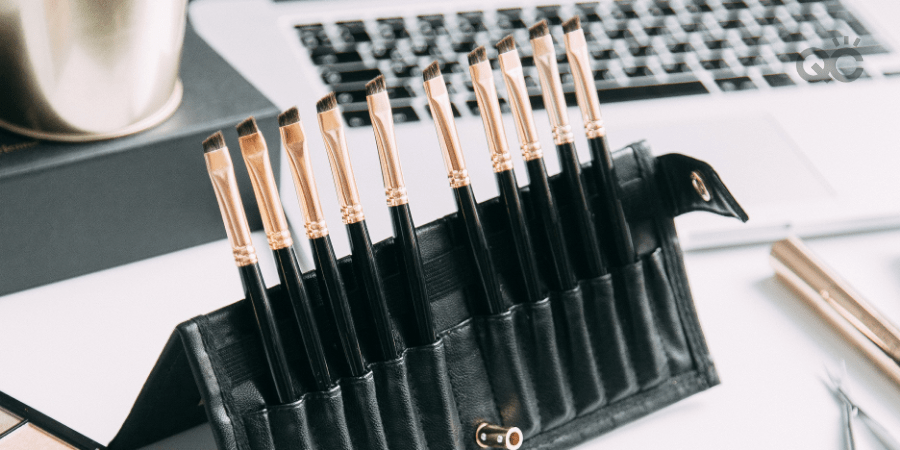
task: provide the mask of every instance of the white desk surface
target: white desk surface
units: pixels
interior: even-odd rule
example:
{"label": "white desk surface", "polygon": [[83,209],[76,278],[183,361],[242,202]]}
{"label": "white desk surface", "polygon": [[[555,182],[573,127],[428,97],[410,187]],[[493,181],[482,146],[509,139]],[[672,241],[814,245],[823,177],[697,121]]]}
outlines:
{"label": "white desk surface", "polygon": [[[846,360],[850,394],[896,436],[900,437],[900,389],[882,377],[774,278],[767,259],[769,246],[756,246],[689,253],[685,257],[695,302],[722,384],[582,445],[579,449],[801,449],[842,449],[839,406],[822,382],[825,364],[835,367]],[[102,443],[112,440],[174,327],[183,320],[214,310],[242,297],[241,284],[232,262],[227,242],[221,241],[0,298],[0,369],[1,390]],[[896,324],[900,321],[900,230],[811,240],[808,245]],[[209,429],[206,424],[145,449],[215,449]],[[273,284],[277,279],[272,259],[261,257],[264,276]],[[266,249],[264,237],[258,233],[253,236],[259,249]]]}

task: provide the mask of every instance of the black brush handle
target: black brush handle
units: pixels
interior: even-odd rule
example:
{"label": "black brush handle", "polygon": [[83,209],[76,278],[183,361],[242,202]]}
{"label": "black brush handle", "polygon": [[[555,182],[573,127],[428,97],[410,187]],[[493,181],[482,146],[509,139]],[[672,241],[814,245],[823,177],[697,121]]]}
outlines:
{"label": "black brush handle", "polygon": [[569,261],[565,245],[560,217],[550,186],[543,158],[538,158],[526,162],[529,176],[529,186],[533,208],[539,220],[539,224],[544,238],[547,242],[549,254],[554,272],[552,278],[555,284],[555,288],[563,291],[573,289],[576,285],[576,280]]}
{"label": "black brush handle", "polygon": [[597,190],[603,210],[603,228],[611,231],[603,243],[608,252],[616,257],[616,264],[620,266],[632,263],[636,260],[636,254],[629,225],[627,221],[621,201],[621,188],[618,183],[611,154],[605,137],[589,139]]}
{"label": "black brush handle", "polygon": [[322,392],[331,388],[332,382],[325,355],[308,295],[302,281],[302,275],[294,247],[288,246],[274,251],[280,280],[282,285],[286,290],[291,304],[295,320],[300,332],[301,342],[307,357],[308,366],[317,390]]}
{"label": "black brush handle", "polygon": [[270,373],[273,379],[277,398],[279,404],[291,403],[299,398],[299,394],[292,384],[284,346],[277,328],[274,311],[267,295],[265,285],[258,264],[254,263],[239,268],[245,295],[245,299],[249,300],[253,310]]}
{"label": "black brush handle", "polygon": [[468,184],[457,188],[453,188],[458,206],[458,212],[464,223],[470,248],[474,257],[475,269],[488,304],[489,314],[501,313],[505,309],[498,280],[496,275],[488,243],[480,219],[473,191]]}
{"label": "black brush handle", "polygon": [[321,289],[332,313],[335,323],[344,355],[350,370],[351,376],[362,376],[365,372],[365,366],[359,343],[354,326],[343,282],[338,267],[330,237],[326,236],[310,240],[315,260],[316,270]]}
{"label": "black brush handle", "polygon": [[415,227],[408,203],[396,206],[390,207],[394,232],[394,238],[399,246],[402,260],[406,273],[417,326],[418,341],[415,345],[427,345],[436,341],[437,337],[434,327],[432,309],[428,294],[423,260],[419,247]]}
{"label": "black brush handle", "polygon": [[504,208],[514,245],[527,300],[531,302],[539,302],[543,297],[538,282],[538,275],[537,264],[522,206],[514,170],[510,169],[495,173],[500,194],[500,198]]}
{"label": "black brush handle", "polygon": [[364,219],[360,221],[346,225],[351,245],[351,257],[356,278],[364,288],[369,304],[376,331],[382,361],[395,359],[399,356],[399,352],[386,302],[382,280],[378,271],[371,239]]}
{"label": "black brush handle", "polygon": [[578,234],[583,249],[589,277],[596,277],[606,274],[606,268],[602,259],[595,225],[581,178],[581,166],[573,143],[557,145],[558,156],[562,175],[572,202],[574,213],[576,217]]}

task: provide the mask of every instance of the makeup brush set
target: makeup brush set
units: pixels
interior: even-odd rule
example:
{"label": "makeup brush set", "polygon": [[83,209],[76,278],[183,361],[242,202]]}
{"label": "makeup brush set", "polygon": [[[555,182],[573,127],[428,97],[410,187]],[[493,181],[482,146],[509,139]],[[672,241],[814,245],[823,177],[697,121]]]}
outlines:
{"label": "makeup brush set", "polygon": [[[281,141],[287,155],[316,269],[302,274],[263,136],[252,117],[237,125],[238,140],[281,283],[266,290],[257,261],[226,142],[220,131],[203,142],[204,155],[247,300],[186,322],[177,328],[112,448],[130,448],[209,419],[219,449],[389,449],[568,448],[719,383],[695,314],[673,222],[675,215],[702,210],[747,221],[746,215],[708,164],[676,153],[654,157],[643,141],[613,153],[609,149],[584,36],[577,17],[563,23],[564,50],[554,42],[546,21],[530,28],[530,42],[561,171],[549,177],[514,37],[499,41],[495,61],[482,46],[469,53],[469,70],[500,195],[478,204],[471,189],[461,140],[438,61],[423,70],[424,85],[440,148],[398,149],[386,82],[381,76],[366,84],[367,100],[395,237],[373,244],[369,236],[335,94],[317,102],[317,119],[351,245],[350,257],[336,259],[311,167],[308,137],[296,107],[278,116]],[[413,223],[398,154],[402,151],[441,151],[458,212],[417,228]],[[592,159],[589,166],[579,164],[557,62],[568,59]],[[500,70],[530,184],[520,189],[514,170],[494,78]]]}

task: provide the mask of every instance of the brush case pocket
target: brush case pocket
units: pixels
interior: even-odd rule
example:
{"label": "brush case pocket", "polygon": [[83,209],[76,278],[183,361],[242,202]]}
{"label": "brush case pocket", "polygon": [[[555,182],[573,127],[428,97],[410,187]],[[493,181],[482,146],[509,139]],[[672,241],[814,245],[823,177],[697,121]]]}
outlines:
{"label": "brush case pocket", "polygon": [[[525,437],[523,449],[559,449],[571,447],[720,383],[694,310],[673,221],[678,214],[703,210],[743,220],[747,218],[710,166],[682,155],[653,156],[643,141],[615,152],[614,157],[625,209],[640,259],[594,279],[578,272],[584,265],[576,233],[565,233],[578,285],[573,290],[548,292],[546,300],[526,302],[519,277],[502,210],[497,198],[479,204],[507,308],[502,313],[488,314],[477,286],[461,222],[454,215],[417,227],[439,341],[425,346],[411,346],[415,321],[392,239],[375,244],[376,262],[385,282],[389,313],[404,351],[396,360],[375,361],[375,341],[366,299],[354,281],[349,257],[340,261],[364,357],[369,361],[367,374],[353,378],[342,359],[333,323],[319,293],[314,273],[303,275],[335,382],[327,392],[310,391],[310,375],[302,370],[304,358],[287,299],[278,285],[269,291],[293,370],[293,380],[303,395],[297,402],[277,406],[251,313],[243,301],[188,321],[177,327],[110,449],[137,448],[209,420],[219,450],[478,450],[473,436],[480,423],[520,427]],[[570,207],[557,177],[550,180],[564,224],[569,223]],[[595,197],[590,166],[584,172],[588,194]],[[707,191],[696,190],[693,178],[700,174]],[[522,188],[523,204],[530,205],[528,187]]]}

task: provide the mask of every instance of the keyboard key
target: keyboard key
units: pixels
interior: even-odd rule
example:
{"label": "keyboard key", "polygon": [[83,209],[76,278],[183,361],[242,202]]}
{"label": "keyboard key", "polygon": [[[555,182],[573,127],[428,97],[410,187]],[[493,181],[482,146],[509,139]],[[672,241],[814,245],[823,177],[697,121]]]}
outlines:
{"label": "keyboard key", "polygon": [[[366,93],[365,89],[345,90],[336,89],[334,90],[339,104],[362,103],[366,103]],[[395,99],[414,98],[414,92],[406,86],[400,85],[402,86],[388,87],[386,90],[390,99]]]}
{"label": "keyboard key", "polygon": [[629,50],[633,57],[640,57],[651,56],[655,54],[655,52],[652,46],[632,46]]}
{"label": "keyboard key", "polygon": [[598,69],[600,70],[595,70],[593,73],[594,79],[595,81],[606,80],[611,80],[614,78],[610,73],[608,69]]}
{"label": "keyboard key", "polygon": [[484,23],[484,14],[480,11],[474,11],[472,12],[461,12],[457,14],[457,19],[459,30],[465,34],[473,34],[477,32],[488,31]]}
{"label": "keyboard key", "polygon": [[425,38],[431,38],[437,35],[447,34],[443,15],[438,14],[436,15],[426,15],[417,17],[418,21],[419,31]]}
{"label": "keyboard key", "polygon": [[757,89],[756,85],[751,80],[749,77],[735,77],[731,78],[715,79],[720,89],[727,92],[732,91]]}
{"label": "keyboard key", "polygon": [[353,21],[351,22],[342,22],[336,23],[341,31],[342,38],[348,43],[355,43],[372,41],[366,29],[364,22],[360,21]]}
{"label": "keyboard key", "polygon": [[648,67],[644,66],[638,66],[634,67],[625,68],[624,71],[628,77],[632,78],[641,77],[652,76],[652,73]]}
{"label": "keyboard key", "polygon": [[466,54],[474,50],[479,45],[473,40],[468,41],[458,42],[451,43],[451,46],[456,53],[461,53]]}
{"label": "keyboard key", "polygon": [[706,41],[705,43],[708,48],[712,50],[715,50],[728,48],[731,46],[727,40],[712,40],[710,41]]}
{"label": "keyboard key", "polygon": [[688,4],[686,5],[686,9],[690,12],[694,13],[698,13],[711,12],[712,10],[704,0],[693,0]]}
{"label": "keyboard key", "polygon": [[660,84],[645,86],[639,86],[619,87],[607,89],[599,89],[598,93],[601,103],[607,103],[672,97],[688,95],[705,94],[710,92],[698,81],[685,82],[668,84]]}
{"label": "keyboard key", "polygon": [[552,6],[541,6],[536,8],[538,12],[536,13],[535,21],[538,22],[543,19],[546,19],[549,25],[554,26],[562,24],[562,20],[559,15],[559,5],[554,5]]}
{"label": "keyboard key", "polygon": [[421,71],[417,65],[405,65],[401,63],[392,64],[391,68],[392,72],[396,78],[403,78],[416,77],[421,76]]}
{"label": "keyboard key", "polygon": [[339,72],[329,70],[324,72],[322,76],[323,80],[328,84],[363,82],[368,82],[382,74],[379,69],[375,68],[376,69],[365,69],[353,71]]}
{"label": "keyboard key", "polygon": [[727,20],[729,21],[725,21],[719,22],[720,27],[724,29],[739,29],[744,27],[744,24],[739,20]]}
{"label": "keyboard key", "polygon": [[669,74],[686,73],[690,72],[689,66],[682,62],[677,63],[664,65],[663,66],[664,71]]}
{"label": "keyboard key", "polygon": [[614,17],[618,18],[631,19],[635,19],[639,17],[637,13],[634,11],[633,4],[630,0],[620,0],[615,2],[617,9],[613,9]]}
{"label": "keyboard key", "polygon": [[522,8],[514,8],[512,9],[503,9],[497,11],[498,20],[497,21],[499,27],[507,30],[528,28],[527,26],[521,18]]}
{"label": "keyboard key", "polygon": [[364,126],[371,125],[371,119],[369,114],[367,110],[353,111],[349,111],[343,110],[342,114],[349,127],[360,127]]}
{"label": "keyboard key", "polygon": [[759,56],[754,55],[754,56],[739,57],[738,58],[742,65],[746,67],[760,65],[764,63],[763,59]]}
{"label": "keyboard key", "polygon": [[669,47],[669,51],[672,53],[682,53],[693,52],[694,50],[693,46],[689,43],[678,43]]}
{"label": "keyboard key", "polygon": [[533,110],[540,110],[544,109],[544,104],[543,97],[540,95],[530,95],[529,99]]}
{"label": "keyboard key", "polygon": [[758,46],[767,44],[765,38],[760,36],[751,36],[742,38],[745,45],[750,46]]}
{"label": "keyboard key", "polygon": [[[615,50],[609,49],[599,49],[597,50],[592,50],[591,53],[594,58],[598,60],[609,60],[619,58]],[[533,61],[532,63],[529,65],[533,65]]]}
{"label": "keyboard key", "polygon": [[362,56],[355,50],[351,50],[353,51],[329,53],[321,54],[313,57],[314,63],[318,65],[326,65],[347,63],[358,62],[362,62]]}
{"label": "keyboard key", "polygon": [[405,23],[403,19],[398,17],[399,18],[385,18],[377,20],[379,33],[383,39],[389,40],[406,38],[410,36],[405,28]]}
{"label": "keyboard key", "polygon": [[404,123],[417,122],[420,120],[418,116],[413,108],[408,106],[403,107],[392,107],[393,118],[396,124]]}
{"label": "keyboard key", "polygon": [[322,46],[330,46],[332,45],[324,29],[322,24],[308,24],[304,25],[296,25],[302,44],[309,49],[313,49]]}
{"label": "keyboard key", "polygon": [[740,0],[734,1],[723,1],[722,6],[729,10],[747,9],[749,7],[744,2]]}
{"label": "keyboard key", "polygon": [[770,86],[775,87],[791,86],[795,84],[790,77],[786,74],[782,73],[776,74],[768,74],[763,76],[766,81]]}
{"label": "keyboard key", "polygon": [[600,4],[596,2],[592,2],[590,3],[580,3],[576,4],[577,9],[577,13],[580,15],[583,22],[601,22],[601,18],[596,11],[596,7]]}
{"label": "keyboard key", "polygon": [[676,14],[669,4],[668,0],[658,0],[653,5],[649,7],[649,12],[654,16],[672,16]]}
{"label": "keyboard key", "polygon": [[720,59],[715,59],[713,60],[707,60],[701,61],[701,65],[704,69],[709,70],[714,70],[721,69],[729,67],[725,61]]}

